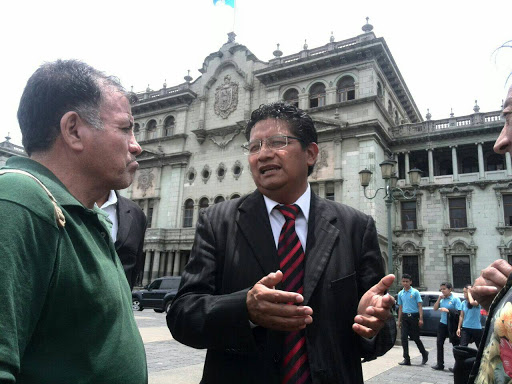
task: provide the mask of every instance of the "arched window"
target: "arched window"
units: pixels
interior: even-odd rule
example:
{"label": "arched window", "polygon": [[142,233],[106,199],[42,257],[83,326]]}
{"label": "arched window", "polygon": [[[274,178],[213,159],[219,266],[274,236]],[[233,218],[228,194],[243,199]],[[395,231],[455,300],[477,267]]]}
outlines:
{"label": "arched window", "polygon": [[294,88],[291,88],[286,91],[283,96],[283,100],[289,104],[298,107],[299,104],[298,99],[298,90]]}
{"label": "arched window", "polygon": [[355,100],[355,84],[354,79],[350,76],[344,76],[338,81],[337,86],[337,102],[341,102],[349,100]]}
{"label": "arched window", "polygon": [[452,161],[450,160],[444,160],[440,162],[439,169],[439,174],[440,176],[447,175],[452,175],[453,173]]}
{"label": "arched window", "polygon": [[460,173],[475,173],[479,171],[477,158],[473,157],[465,157],[467,158],[463,158],[461,163],[462,165],[462,172]]}
{"label": "arched window", "polygon": [[384,95],[383,92],[382,86],[380,82],[377,82],[377,95],[379,98],[383,98]]}
{"label": "arched window", "polygon": [[389,114],[392,115],[392,110],[393,110],[391,101],[389,99],[388,101],[388,105],[387,109]]}
{"label": "arched window", "polygon": [[194,203],[192,199],[187,199],[185,203],[184,210],[183,228],[184,227],[192,227],[193,215],[194,207]]}
{"label": "arched window", "polygon": [[152,139],[155,138],[156,134],[156,124],[157,126],[156,120],[150,120],[147,124],[147,137],[148,139]]}
{"label": "arched window", "polygon": [[164,126],[164,130],[163,135],[166,136],[170,136],[174,134],[175,123],[175,119],[173,116],[169,116],[165,119]]}
{"label": "arched window", "polygon": [[199,202],[199,208],[207,208],[209,205],[209,199],[206,197],[202,198]]}
{"label": "arched window", "polygon": [[214,201],[214,205],[215,204],[225,201],[225,198],[222,196],[217,196]]}
{"label": "arched window", "polygon": [[496,154],[492,154],[487,157],[487,165],[486,170],[489,171],[503,170],[505,169],[504,156],[502,155]]}
{"label": "arched window", "polygon": [[325,105],[325,85],[322,83],[316,83],[310,88],[309,97],[310,103],[309,107],[311,108],[323,106]]}

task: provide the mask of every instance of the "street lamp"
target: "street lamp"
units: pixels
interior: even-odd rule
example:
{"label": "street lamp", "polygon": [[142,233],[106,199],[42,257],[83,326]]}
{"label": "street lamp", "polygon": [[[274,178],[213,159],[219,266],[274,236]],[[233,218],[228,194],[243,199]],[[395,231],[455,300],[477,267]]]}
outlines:
{"label": "street lamp", "polygon": [[410,183],[413,188],[412,192],[408,190],[403,190],[397,186],[398,177],[393,171],[396,161],[388,159],[380,163],[382,177],[385,181],[385,187],[378,188],[373,196],[367,196],[366,189],[371,181],[372,171],[365,169],[359,172],[361,186],[363,187],[365,199],[366,198],[371,200],[375,198],[380,190],[386,191],[384,197],[387,210],[387,229],[388,251],[388,273],[394,273],[393,268],[392,239],[391,208],[393,201],[397,200],[393,194],[398,193],[402,198],[407,200],[415,198],[420,182],[422,171],[416,168],[412,169],[408,172]]}

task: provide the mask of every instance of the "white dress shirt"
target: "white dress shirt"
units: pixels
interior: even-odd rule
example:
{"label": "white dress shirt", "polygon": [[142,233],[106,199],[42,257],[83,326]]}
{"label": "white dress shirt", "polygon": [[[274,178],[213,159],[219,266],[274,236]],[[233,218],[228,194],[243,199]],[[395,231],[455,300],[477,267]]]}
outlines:
{"label": "white dress shirt", "polygon": [[118,200],[114,190],[111,190],[108,198],[106,202],[99,208],[106,212],[110,221],[112,222],[111,237],[114,243],[116,242],[118,229],[117,208],[117,202]]}
{"label": "white dress shirt", "polygon": [[[300,196],[294,204],[296,204],[300,207],[300,211],[297,216],[295,223],[295,229],[304,251],[306,251],[307,234],[311,195],[310,186],[308,182],[306,191]],[[280,204],[263,195],[264,198],[271,225],[276,247],[277,250],[278,246],[278,242],[280,233],[285,222],[286,221],[282,213],[278,210],[274,208]]]}

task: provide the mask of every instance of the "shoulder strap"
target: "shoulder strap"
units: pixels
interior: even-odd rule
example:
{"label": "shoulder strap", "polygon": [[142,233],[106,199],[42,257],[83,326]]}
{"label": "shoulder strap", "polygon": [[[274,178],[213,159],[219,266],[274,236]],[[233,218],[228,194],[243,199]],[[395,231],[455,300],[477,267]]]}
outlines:
{"label": "shoulder strap", "polygon": [[58,205],[56,200],[52,194],[40,180],[33,175],[25,171],[14,169],[0,169],[0,175],[8,173],[12,173],[21,174],[29,177],[36,181],[40,186],[44,189],[51,201],[54,206],[54,211],[56,220],[59,227],[64,227],[66,221],[61,209]]}

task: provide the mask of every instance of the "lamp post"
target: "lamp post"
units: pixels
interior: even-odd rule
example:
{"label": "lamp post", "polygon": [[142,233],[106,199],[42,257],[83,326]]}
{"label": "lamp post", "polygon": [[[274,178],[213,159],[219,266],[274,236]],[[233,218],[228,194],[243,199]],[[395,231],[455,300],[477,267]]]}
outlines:
{"label": "lamp post", "polygon": [[394,273],[393,267],[392,240],[391,205],[396,199],[394,195],[396,192],[400,195],[402,199],[411,199],[415,198],[419,185],[422,171],[416,168],[412,169],[408,172],[411,186],[413,187],[413,191],[403,190],[397,186],[398,176],[392,171],[397,161],[391,160],[386,160],[379,164],[380,165],[382,177],[385,181],[385,187],[378,188],[375,192],[373,196],[368,196],[366,190],[370,182],[372,174],[371,170],[365,169],[359,172],[361,185],[363,188],[365,198],[372,200],[376,197],[380,190],[384,190],[385,194],[384,197],[387,210],[387,229],[388,251],[388,273]]}

